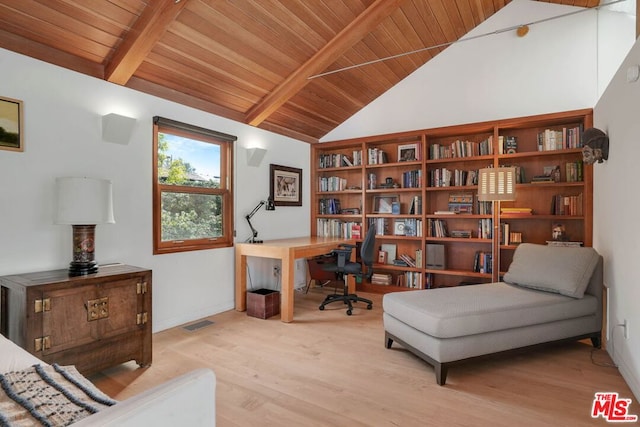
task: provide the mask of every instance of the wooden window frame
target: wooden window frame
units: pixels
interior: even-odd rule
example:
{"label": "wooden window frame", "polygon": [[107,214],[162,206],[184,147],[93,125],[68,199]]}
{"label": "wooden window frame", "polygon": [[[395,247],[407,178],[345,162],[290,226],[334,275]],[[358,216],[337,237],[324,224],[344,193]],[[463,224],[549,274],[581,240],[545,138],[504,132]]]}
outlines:
{"label": "wooden window frame", "polygon": [[[237,137],[156,116],[153,120],[153,255],[188,251],[212,249],[226,247],[232,247],[234,243],[233,188],[233,146]],[[162,184],[158,178],[158,133],[166,133],[217,145],[220,147],[220,188],[209,188]],[[162,241],[161,202],[163,192],[216,195],[222,196],[223,209],[222,216],[223,225],[222,230],[223,235],[219,237],[183,240]]]}

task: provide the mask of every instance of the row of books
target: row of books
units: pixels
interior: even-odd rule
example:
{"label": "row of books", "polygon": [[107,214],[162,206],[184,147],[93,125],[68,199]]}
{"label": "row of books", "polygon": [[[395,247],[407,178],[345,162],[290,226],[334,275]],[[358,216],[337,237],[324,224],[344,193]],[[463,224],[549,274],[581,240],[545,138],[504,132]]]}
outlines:
{"label": "row of books", "polygon": [[517,245],[522,243],[522,233],[520,232],[511,231],[509,223],[500,223],[500,245]]}
{"label": "row of books", "polygon": [[457,140],[448,145],[440,144],[434,144],[429,147],[429,159],[436,160],[436,159],[455,158],[470,157],[493,154],[493,137],[491,136],[480,142],[467,141]]}
{"label": "row of books", "polygon": [[553,196],[552,201],[552,208],[551,210],[552,214],[556,215],[583,216],[583,196],[581,192],[580,194],[576,195],[557,195]]}
{"label": "row of books", "polygon": [[404,262],[407,266],[417,268],[422,268],[422,250],[418,248],[415,252],[415,258],[405,253],[399,255],[400,259],[400,260]]}
{"label": "row of books", "polygon": [[381,149],[376,147],[377,148],[368,148],[367,151],[368,165],[380,164],[384,164],[388,162],[387,155],[385,151]]}
{"label": "row of books", "polygon": [[438,168],[429,171],[429,187],[436,187],[461,186],[476,186],[478,183],[478,170],[462,170],[456,169],[452,171],[446,168]]}
{"label": "row of books", "polygon": [[567,162],[565,165],[565,173],[567,182],[581,182],[584,180],[583,173],[583,162],[584,161],[580,160],[575,162]]}
{"label": "row of books", "polygon": [[493,234],[493,222],[491,218],[485,218],[478,221],[478,238],[485,239],[491,239]]}
{"label": "row of books", "polygon": [[498,142],[498,154],[513,154],[517,152],[517,136],[506,136],[500,135]]}
{"label": "row of books", "polygon": [[417,214],[422,214],[422,197],[417,195],[412,198],[409,209],[408,213],[412,215]]}
{"label": "row of books", "polygon": [[453,193],[449,194],[448,206],[448,210],[451,212],[469,214],[473,214],[474,208],[474,193],[468,192],[470,193]]}
{"label": "row of books", "polygon": [[433,219],[429,218],[427,221],[427,237],[448,237],[448,233],[447,226],[445,221],[441,219]]}
{"label": "row of books", "polygon": [[347,187],[347,179],[336,176],[332,176],[330,177],[320,177],[318,184],[318,192],[344,191]]}
{"label": "row of books", "polygon": [[481,273],[492,273],[492,266],[493,262],[492,257],[492,253],[485,251],[476,251],[474,257],[473,271]]}
{"label": "row of books", "polygon": [[318,202],[318,207],[319,211],[318,213],[322,215],[328,215],[326,214],[332,215],[341,213],[341,209],[340,200],[336,198],[321,198]]}
{"label": "row of books", "polygon": [[335,237],[351,239],[358,239],[362,238],[362,227],[359,222],[347,221],[323,218],[318,218],[316,223],[317,235],[321,237]]}
{"label": "row of books", "polygon": [[402,274],[398,274],[397,279],[396,285],[402,287],[417,289],[422,289],[422,274],[419,272],[415,272],[407,271]]}
{"label": "row of books", "polygon": [[348,155],[340,153],[336,153],[320,154],[318,158],[318,167],[322,169],[329,168],[345,167],[354,166],[360,166],[362,163],[362,154],[361,150],[354,150],[351,159]]}
{"label": "row of books", "polygon": [[572,128],[563,127],[562,129],[546,129],[543,131],[538,133],[537,143],[538,151],[544,151],[568,149],[579,148],[583,147],[582,140],[583,126],[581,124]]}
{"label": "row of books", "polygon": [[374,273],[371,278],[371,283],[374,284],[379,285],[383,285],[387,286],[392,284],[392,278],[391,274],[383,273]]}
{"label": "row of books", "polygon": [[422,170],[413,170],[407,171],[402,173],[402,188],[421,188],[423,184],[422,175]]}

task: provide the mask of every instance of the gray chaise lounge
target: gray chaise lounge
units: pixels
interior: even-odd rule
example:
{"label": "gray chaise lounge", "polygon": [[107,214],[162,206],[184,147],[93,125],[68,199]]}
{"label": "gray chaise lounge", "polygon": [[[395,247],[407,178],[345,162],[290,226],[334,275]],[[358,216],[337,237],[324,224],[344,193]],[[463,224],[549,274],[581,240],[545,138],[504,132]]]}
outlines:
{"label": "gray chaise lounge", "polygon": [[603,264],[602,257],[592,248],[571,248],[529,244],[521,244],[516,250],[512,263],[502,282],[447,288],[390,293],[383,297],[385,344],[389,349],[395,341],[434,367],[437,384],[445,385],[448,367],[452,364],[480,356],[556,341],[590,339],[595,347],[600,347],[602,323]]}

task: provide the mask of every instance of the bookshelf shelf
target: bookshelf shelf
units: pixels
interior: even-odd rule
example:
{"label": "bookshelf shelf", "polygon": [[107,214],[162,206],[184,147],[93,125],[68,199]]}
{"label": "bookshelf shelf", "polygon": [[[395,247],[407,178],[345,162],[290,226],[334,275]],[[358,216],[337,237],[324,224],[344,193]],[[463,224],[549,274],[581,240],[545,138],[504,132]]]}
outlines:
{"label": "bookshelf shelf", "polygon": [[[376,236],[378,246],[383,246],[397,257],[421,255],[424,267],[428,258],[438,251],[444,254],[446,269],[413,268],[388,264],[376,264],[373,270],[392,275],[392,285],[357,284],[362,291],[392,292],[408,289],[398,277],[407,274],[417,279],[421,288],[453,286],[471,283],[497,281],[512,261],[517,241],[545,244],[551,238],[553,226],[562,225],[571,240],[582,241],[586,247],[592,245],[593,171],[591,166],[583,165],[579,138],[583,130],[592,126],[593,118],[591,109],[572,111],[460,125],[316,144],[311,150],[312,178],[312,234],[337,233],[348,236],[353,231],[357,242],[373,224],[385,234]],[[490,204],[481,205],[476,201],[477,187],[472,175],[482,167],[514,166],[519,170],[516,201],[502,202],[501,208],[531,208],[532,215],[504,214],[492,209]],[[450,209],[453,195],[472,194],[474,199],[472,213],[449,214],[436,214]],[[493,266],[492,273],[474,272],[474,260],[480,252],[483,257],[500,251],[500,266]],[[357,208],[358,214],[320,214],[320,205],[328,200],[342,208]],[[395,235],[396,221],[414,221],[421,230],[415,236]],[[382,197],[398,201],[401,213],[379,213],[376,205]],[[337,179],[346,190],[339,191],[318,191],[320,180]],[[400,150],[410,147],[415,160],[399,161],[405,157]],[[555,180],[547,183],[545,176],[552,174]],[[388,188],[389,179],[399,187]],[[461,235],[470,237],[452,237],[451,232]],[[433,226],[441,228],[434,233]]]}

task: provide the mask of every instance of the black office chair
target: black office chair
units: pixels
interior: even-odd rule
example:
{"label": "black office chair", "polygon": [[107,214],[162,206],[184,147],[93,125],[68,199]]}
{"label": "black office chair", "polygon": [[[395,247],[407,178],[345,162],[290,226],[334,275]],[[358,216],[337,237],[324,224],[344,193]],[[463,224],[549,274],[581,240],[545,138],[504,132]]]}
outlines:
{"label": "black office chair", "polygon": [[342,244],[338,249],[334,249],[331,253],[336,257],[336,262],[325,264],[323,270],[336,273],[336,275],[344,281],[343,294],[339,294],[335,293],[327,296],[319,307],[320,310],[324,310],[326,305],[334,302],[341,301],[348,306],[346,314],[352,316],[353,302],[366,302],[368,311],[372,309],[372,301],[361,297],[355,294],[348,294],[347,275],[351,274],[357,276],[370,280],[373,273],[373,266],[375,247],[375,226],[372,225],[369,230],[361,246],[360,254],[362,263],[367,268],[363,271],[361,262],[350,262],[351,252],[357,246],[348,244]]}

